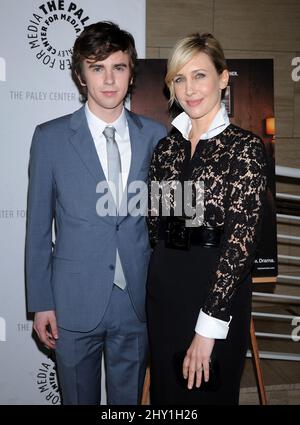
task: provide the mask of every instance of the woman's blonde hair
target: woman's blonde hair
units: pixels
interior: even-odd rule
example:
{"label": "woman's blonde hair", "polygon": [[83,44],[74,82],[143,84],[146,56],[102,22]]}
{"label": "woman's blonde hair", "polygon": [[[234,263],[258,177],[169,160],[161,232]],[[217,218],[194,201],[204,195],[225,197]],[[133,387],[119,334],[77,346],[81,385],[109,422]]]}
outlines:
{"label": "woman's blonde hair", "polygon": [[176,100],[175,93],[173,84],[173,80],[180,69],[184,66],[198,53],[203,52],[208,55],[213,63],[218,74],[221,74],[227,67],[226,61],[223,50],[220,44],[212,34],[208,33],[194,33],[178,41],[175,45],[168,60],[167,71],[165,82],[169,89],[170,93],[170,101],[169,99],[170,107]]}

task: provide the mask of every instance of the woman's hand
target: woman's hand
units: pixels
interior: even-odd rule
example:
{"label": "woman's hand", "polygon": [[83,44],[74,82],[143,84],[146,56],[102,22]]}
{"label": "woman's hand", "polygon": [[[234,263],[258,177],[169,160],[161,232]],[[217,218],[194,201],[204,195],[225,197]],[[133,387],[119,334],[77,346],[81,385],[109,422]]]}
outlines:
{"label": "woman's hand", "polygon": [[200,387],[202,379],[202,370],[204,370],[204,378],[206,383],[209,379],[209,367],[210,357],[215,343],[215,339],[206,337],[196,334],[195,335],[192,342],[187,352],[183,362],[183,375],[185,379],[188,379],[187,387],[192,390],[194,383],[196,373],[196,387]]}

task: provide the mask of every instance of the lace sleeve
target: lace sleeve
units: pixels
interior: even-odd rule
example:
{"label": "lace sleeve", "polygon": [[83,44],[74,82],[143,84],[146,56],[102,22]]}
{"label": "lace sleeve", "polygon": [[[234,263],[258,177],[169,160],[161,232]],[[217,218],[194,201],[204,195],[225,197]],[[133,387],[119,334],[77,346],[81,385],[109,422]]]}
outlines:
{"label": "lace sleeve", "polygon": [[250,140],[242,140],[236,156],[231,165],[230,176],[225,208],[224,231],[220,247],[219,261],[216,269],[211,278],[211,289],[202,309],[206,314],[225,321],[229,321],[231,305],[234,295],[239,284],[247,275],[251,271],[259,238],[263,202],[265,197],[267,176],[267,169],[265,149],[261,140],[253,136]]}
{"label": "lace sleeve", "polygon": [[159,171],[161,167],[159,163],[159,144],[154,151],[151,162],[148,177],[148,211],[147,222],[149,234],[149,239],[151,247],[154,248],[158,240],[159,214],[159,203],[158,194],[151,189],[153,182],[159,182],[160,178]]}

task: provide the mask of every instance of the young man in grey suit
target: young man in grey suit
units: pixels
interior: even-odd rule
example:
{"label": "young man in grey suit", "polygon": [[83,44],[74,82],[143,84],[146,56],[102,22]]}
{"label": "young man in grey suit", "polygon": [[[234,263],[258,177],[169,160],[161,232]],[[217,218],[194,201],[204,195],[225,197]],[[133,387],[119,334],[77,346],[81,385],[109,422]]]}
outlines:
{"label": "young man in grey suit", "polygon": [[[147,180],[148,168],[155,145],[167,133],[163,125],[124,109],[123,103],[133,80],[136,52],[133,36],[110,22],[99,22],[85,28],[75,42],[73,56],[73,71],[87,99],[86,105],[74,113],[37,126],[32,141],[29,172],[28,218],[26,244],[26,262],[28,311],[35,312],[34,329],[42,343],[51,349],[55,349],[63,404],[99,404],[101,397],[101,359],[104,352],[108,404],[138,404],[140,399],[147,359],[147,336],[144,306],[146,276],[150,251],[145,216],[131,213],[129,206],[134,194],[128,193],[127,188],[133,182]],[[52,249],[52,227],[55,219],[56,241]],[[102,190],[107,180],[110,186],[107,191]],[[108,214],[104,207],[110,205]]]}

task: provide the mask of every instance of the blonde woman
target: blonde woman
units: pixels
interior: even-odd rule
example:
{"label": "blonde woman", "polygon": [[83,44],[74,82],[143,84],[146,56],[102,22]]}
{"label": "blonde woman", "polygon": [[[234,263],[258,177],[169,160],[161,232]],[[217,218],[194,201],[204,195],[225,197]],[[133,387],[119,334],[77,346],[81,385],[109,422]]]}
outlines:
{"label": "blonde woman", "polygon": [[[150,182],[204,183],[204,220],[198,227],[188,227],[185,214],[180,217],[176,211],[174,194],[168,198],[171,208],[171,217],[163,217],[152,193],[148,224],[153,251],[150,262],[147,287],[147,303],[148,325],[151,354],[151,404],[238,404],[240,382],[248,341],[251,311],[251,271],[259,238],[263,203],[266,187],[266,162],[264,146],[259,137],[230,123],[226,110],[221,101],[222,95],[228,83],[229,75],[223,51],[218,41],[210,34],[197,33],[180,40],[176,45],[168,62],[166,81],[170,91],[170,103],[177,102],[184,111],[172,121],[173,127],[169,135],[158,143],[153,155],[149,178]],[[179,352],[183,353],[177,376]],[[162,206],[166,201],[162,195],[158,200]]]}

